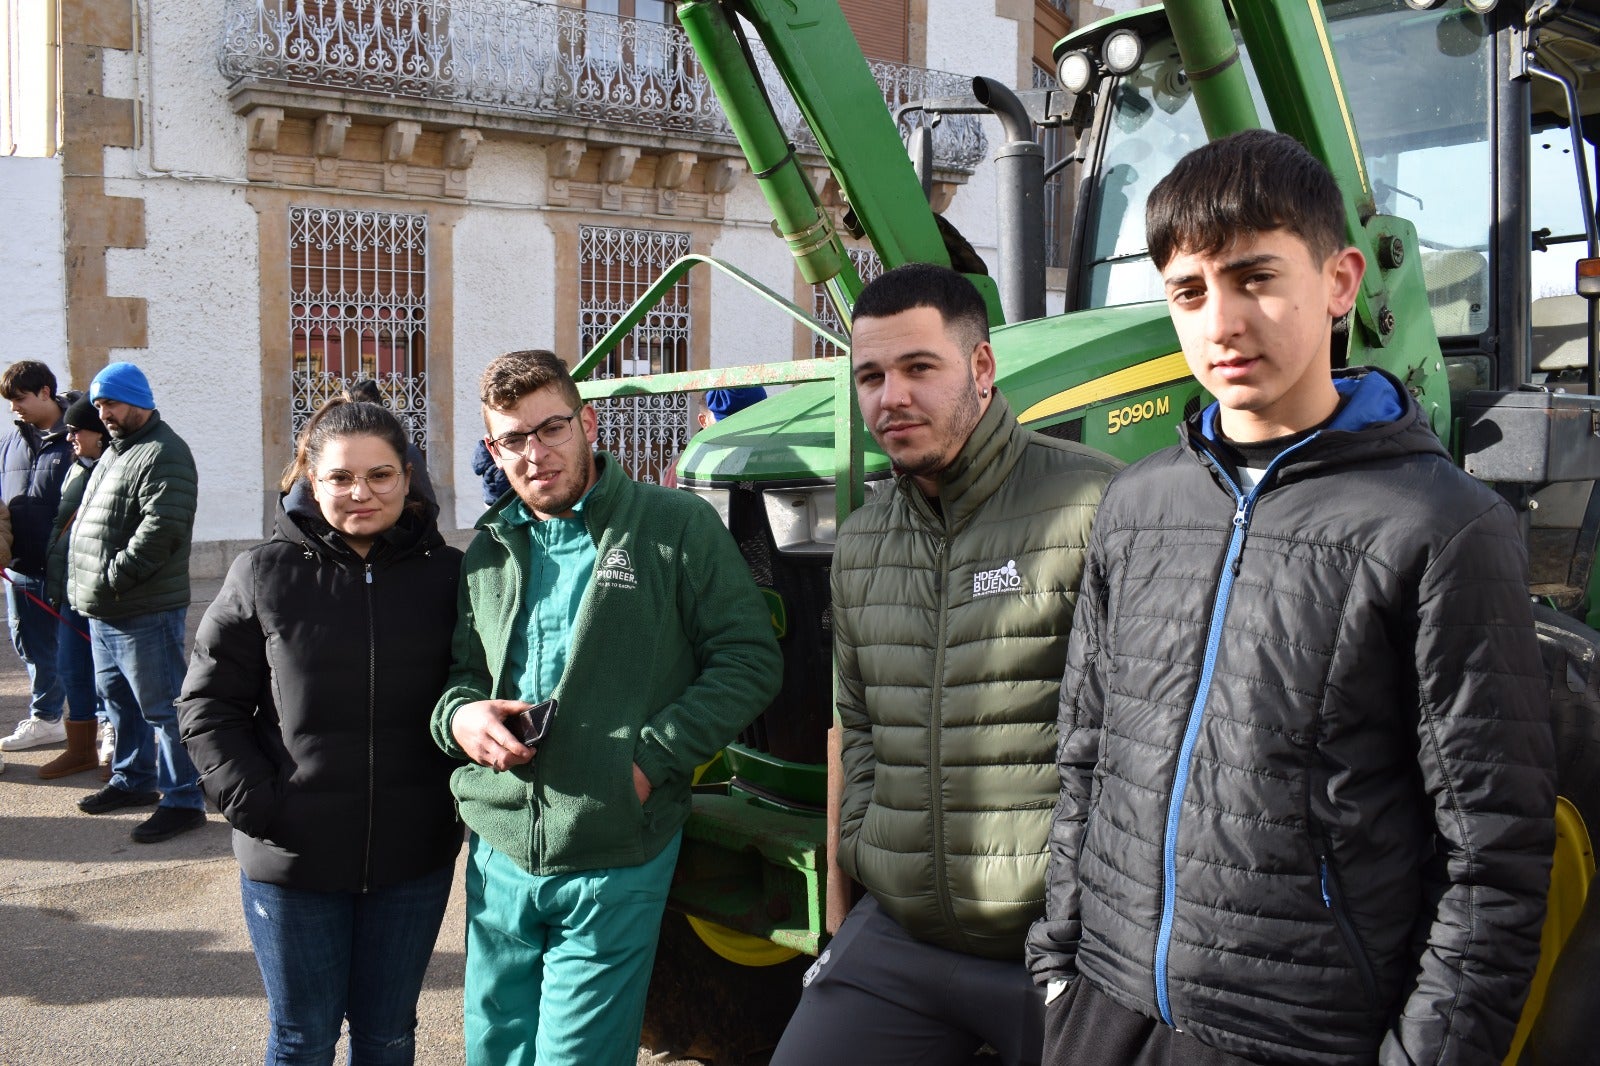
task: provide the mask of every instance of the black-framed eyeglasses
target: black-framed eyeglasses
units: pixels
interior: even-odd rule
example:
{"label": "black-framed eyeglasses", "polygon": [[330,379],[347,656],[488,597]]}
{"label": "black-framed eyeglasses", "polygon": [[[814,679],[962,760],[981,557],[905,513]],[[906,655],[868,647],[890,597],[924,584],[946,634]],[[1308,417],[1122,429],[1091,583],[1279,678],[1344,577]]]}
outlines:
{"label": "black-framed eyeglasses", "polygon": [[391,466],[371,471],[366,475],[357,475],[347,471],[335,470],[317,479],[330,494],[336,497],[345,497],[352,493],[358,481],[365,483],[368,490],[377,495],[387,495],[394,491],[401,483],[401,472]]}
{"label": "black-framed eyeglasses", "polygon": [[536,438],[543,447],[552,448],[568,443],[573,433],[573,422],[581,413],[582,407],[567,415],[550,417],[529,431],[514,431],[486,440],[487,446],[493,451],[527,459],[530,440]]}

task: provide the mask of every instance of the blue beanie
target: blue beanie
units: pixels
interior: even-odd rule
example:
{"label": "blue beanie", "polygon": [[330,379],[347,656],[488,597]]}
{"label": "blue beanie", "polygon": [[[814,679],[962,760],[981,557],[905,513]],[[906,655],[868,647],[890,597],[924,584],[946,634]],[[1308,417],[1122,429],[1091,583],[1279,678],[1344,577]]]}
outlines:
{"label": "blue beanie", "polygon": [[131,362],[116,362],[108,365],[97,374],[91,383],[89,394],[91,402],[103,399],[127,404],[138,408],[151,409],[155,407],[154,397],[147,379],[142,370]]}
{"label": "blue beanie", "polygon": [[766,390],[759,386],[725,389],[714,389],[707,392],[704,399],[707,409],[717,420],[723,419],[767,398]]}

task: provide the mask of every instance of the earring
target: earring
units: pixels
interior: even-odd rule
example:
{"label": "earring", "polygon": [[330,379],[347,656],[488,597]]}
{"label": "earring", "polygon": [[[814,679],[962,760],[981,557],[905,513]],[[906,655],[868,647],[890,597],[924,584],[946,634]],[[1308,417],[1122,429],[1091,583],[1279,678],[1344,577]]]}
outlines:
{"label": "earring", "polygon": [[987,388],[982,389],[980,394],[982,398],[988,398],[990,390]]}

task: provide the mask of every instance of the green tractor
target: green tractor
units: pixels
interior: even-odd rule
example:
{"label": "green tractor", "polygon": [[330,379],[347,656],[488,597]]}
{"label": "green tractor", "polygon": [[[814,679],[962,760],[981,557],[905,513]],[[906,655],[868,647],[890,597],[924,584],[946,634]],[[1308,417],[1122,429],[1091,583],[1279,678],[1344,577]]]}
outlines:
{"label": "green tractor", "polygon": [[[990,109],[1002,122],[999,282],[973,275],[990,302],[1000,386],[1025,425],[1131,460],[1173,442],[1176,423],[1207,400],[1186,368],[1144,245],[1143,206],[1151,187],[1193,146],[1243,127],[1270,126],[1297,136],[1331,167],[1346,197],[1349,239],[1368,256],[1362,294],[1335,346],[1346,363],[1381,365],[1409,386],[1465,469],[1499,489],[1524,516],[1542,644],[1553,683],[1564,804],[1545,960],[1517,1047],[1537,1014],[1581,1019],[1600,959],[1600,912],[1584,916],[1552,982],[1547,976],[1581,911],[1594,864],[1586,825],[1600,825],[1600,686],[1594,556],[1600,533],[1600,418],[1596,307],[1600,286],[1593,137],[1584,120],[1600,109],[1600,2],[1591,0],[1327,0],[1323,5],[1244,0],[1175,0],[1080,28],[1055,46],[1060,88],[1016,93],[980,77],[971,100],[926,101],[911,109],[929,115]],[[770,1039],[798,994],[797,973],[849,907],[850,887],[830,862],[830,728],[834,722],[827,574],[838,520],[891,475],[886,458],[862,438],[844,360],[585,383],[585,396],[702,388],[731,381],[803,382],[695,436],[677,464],[679,484],[717,507],[768,595],[785,654],[785,685],[775,704],[707,771],[679,868],[663,942],[655,1002],[647,1027],[657,1039],[733,1061]],[[850,207],[843,224],[866,236],[886,268],[917,260],[974,268],[928,205],[924,187],[835,0],[679,0],[677,11],[806,280],[827,286],[844,323],[861,284],[840,237],[776,122],[746,36],[758,35],[807,121]],[[1042,159],[1033,126],[1070,127],[1078,145],[1065,173],[1075,190],[1064,315],[1043,317]],[[630,327],[630,315],[577,368],[581,376]]]}

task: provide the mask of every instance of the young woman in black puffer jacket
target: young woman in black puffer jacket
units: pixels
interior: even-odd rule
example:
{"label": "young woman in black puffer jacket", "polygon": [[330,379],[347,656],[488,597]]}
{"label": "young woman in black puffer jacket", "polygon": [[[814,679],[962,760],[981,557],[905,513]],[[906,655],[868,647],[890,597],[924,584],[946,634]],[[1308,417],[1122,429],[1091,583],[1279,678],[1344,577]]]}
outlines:
{"label": "young woman in black puffer jacket", "polygon": [[447,902],[462,834],[447,785],[452,764],[429,739],[427,720],[447,675],[461,555],[439,535],[433,505],[410,494],[404,433],[395,417],[377,405],[334,400],[322,408],[305,430],[285,482],[273,539],[238,557],[199,628],[179,707],[184,744],[201,772],[203,789],[234,827],[245,919],[265,983],[271,1023],[266,1062],[331,1063],[343,1021],[349,1019],[352,1063],[412,1063],[417,998]]}

